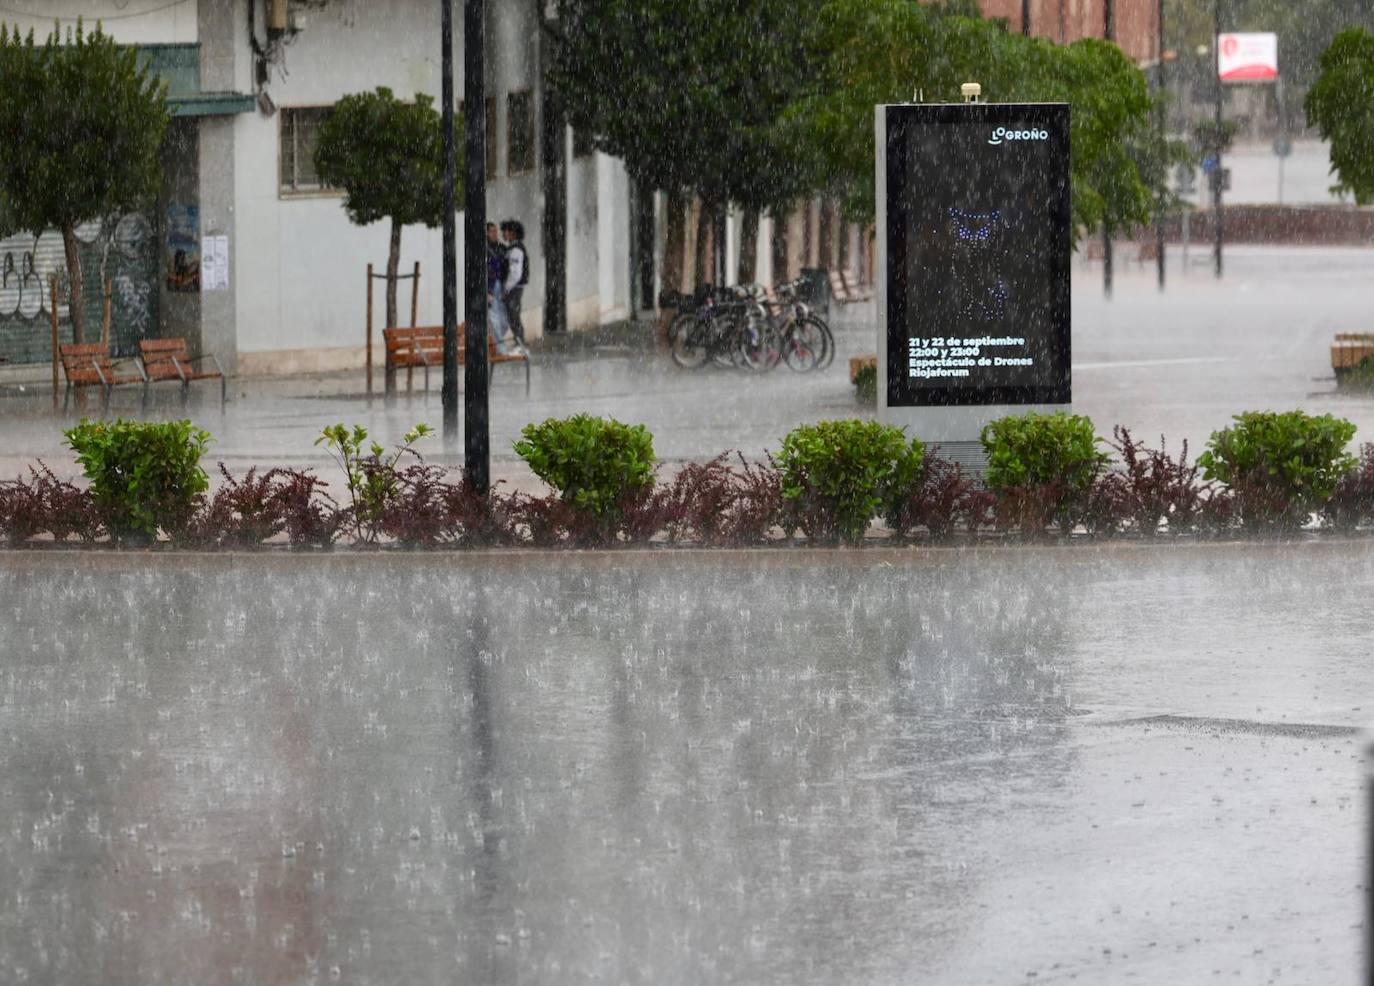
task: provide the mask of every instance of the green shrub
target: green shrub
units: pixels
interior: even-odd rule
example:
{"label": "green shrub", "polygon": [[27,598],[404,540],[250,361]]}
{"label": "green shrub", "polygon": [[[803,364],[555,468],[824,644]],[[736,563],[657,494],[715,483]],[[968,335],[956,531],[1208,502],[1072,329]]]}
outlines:
{"label": "green shrub", "polygon": [[792,505],[797,524],[810,539],[823,543],[860,542],[871,519],[891,513],[922,477],[925,446],[917,439],[908,440],[900,429],[871,421],[843,420],[800,426],[786,436],[775,464],[781,475],[783,498]]}
{"label": "green shrub", "polygon": [[375,441],[370,442],[367,429],[357,424],[351,431],[342,424],[325,427],[315,443],[317,447],[323,445],[345,473],[350,498],[347,521],[359,543],[375,543],[386,519],[388,508],[397,495],[400,483],[399,461],[407,455],[423,461],[413,447],[418,440],[433,433],[428,425],[420,423],[405,434],[402,441],[388,457],[385,448]]}
{"label": "green shrub", "polygon": [[877,401],[877,367],[871,364],[860,367],[856,372],[853,379],[853,383],[857,403],[864,406],[875,406]]}
{"label": "green shrub", "polygon": [[988,460],[985,483],[996,494],[998,516],[1025,535],[1039,536],[1050,523],[1057,523],[1065,534],[1071,531],[1087,512],[1094,482],[1110,459],[1098,446],[1099,440],[1090,417],[1062,412],[1048,413],[1031,412],[1005,416],[985,425],[979,437]]}
{"label": "green shrub", "polygon": [[208,488],[208,476],[198,463],[210,440],[210,435],[186,420],[161,423],[118,420],[111,422],[84,420],[64,433],[66,443],[73,449],[90,485],[90,491],[112,537],[124,541],[156,538],[159,528],[175,539],[181,535],[195,512],[200,495]]}
{"label": "green shrub", "polygon": [[651,435],[643,425],[627,425],[616,420],[586,415],[576,415],[562,419],[550,418],[541,423],[526,425],[514,447],[536,475],[556,490],[566,504],[595,518],[602,535],[609,535],[622,510],[624,498],[642,494],[654,485],[654,453]]}
{"label": "green shrub", "polygon": [[993,490],[1061,484],[1074,490],[1086,490],[1108,461],[1109,456],[1097,447],[1099,440],[1090,417],[1063,412],[1045,413],[1031,412],[1019,415],[1008,415],[988,423],[981,432],[980,439],[988,459],[986,483]]}
{"label": "green shrub", "polygon": [[1230,488],[1242,523],[1248,527],[1301,525],[1311,511],[1327,501],[1357,460],[1345,450],[1357,430],[1354,423],[1328,415],[1311,416],[1301,411],[1282,412],[1249,412],[1234,416],[1235,425],[1213,433],[1198,462],[1206,480],[1218,480]]}

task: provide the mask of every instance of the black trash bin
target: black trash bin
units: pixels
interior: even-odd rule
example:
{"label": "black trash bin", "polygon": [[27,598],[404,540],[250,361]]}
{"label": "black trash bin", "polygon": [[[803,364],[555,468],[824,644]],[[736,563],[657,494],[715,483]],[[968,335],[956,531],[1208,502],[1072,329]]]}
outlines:
{"label": "black trash bin", "polygon": [[800,272],[801,285],[798,294],[799,299],[816,311],[828,317],[830,313],[831,295],[827,268],[802,268]]}

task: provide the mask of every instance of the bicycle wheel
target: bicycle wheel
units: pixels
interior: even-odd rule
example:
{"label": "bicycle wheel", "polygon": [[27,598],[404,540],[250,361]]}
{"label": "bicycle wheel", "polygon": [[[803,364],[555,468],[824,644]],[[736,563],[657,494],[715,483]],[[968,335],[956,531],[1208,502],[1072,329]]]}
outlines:
{"label": "bicycle wheel", "polygon": [[784,347],[775,327],[765,318],[749,319],[740,347],[741,365],[754,372],[761,372],[772,370],[783,356]]}
{"label": "bicycle wheel", "polygon": [[686,333],[697,318],[697,312],[681,312],[675,316],[669,324],[666,331],[666,340],[670,347],[679,336]]}
{"label": "bicycle wheel", "polygon": [[792,326],[783,344],[783,356],[788,367],[796,372],[808,372],[817,368],[825,353],[826,345],[823,333],[813,324],[803,321]]}
{"label": "bicycle wheel", "polygon": [[736,313],[722,313],[714,319],[712,325],[711,342],[709,347],[711,358],[719,365],[727,367],[738,365],[739,359],[739,348],[741,323]]}
{"label": "bicycle wheel", "polygon": [[692,316],[690,324],[679,327],[676,319],[670,328],[679,330],[672,333],[671,355],[674,362],[679,366],[686,369],[696,369],[702,366],[708,358],[708,335],[710,327],[710,322],[701,322]]}
{"label": "bicycle wheel", "polygon": [[833,335],[829,327],[824,320],[813,314],[807,314],[801,321],[799,328],[804,325],[808,333],[815,332],[823,342],[815,365],[815,369],[825,369],[833,363],[835,352],[835,343]]}

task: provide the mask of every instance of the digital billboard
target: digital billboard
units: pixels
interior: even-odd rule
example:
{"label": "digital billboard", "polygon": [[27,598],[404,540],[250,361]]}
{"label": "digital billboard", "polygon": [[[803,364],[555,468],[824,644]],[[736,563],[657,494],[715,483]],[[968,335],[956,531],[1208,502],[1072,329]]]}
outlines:
{"label": "digital billboard", "polygon": [[971,104],[886,106],[886,202],[887,406],[900,407],[964,405],[1060,404],[1070,402],[1070,240],[1069,107],[1062,104]]}

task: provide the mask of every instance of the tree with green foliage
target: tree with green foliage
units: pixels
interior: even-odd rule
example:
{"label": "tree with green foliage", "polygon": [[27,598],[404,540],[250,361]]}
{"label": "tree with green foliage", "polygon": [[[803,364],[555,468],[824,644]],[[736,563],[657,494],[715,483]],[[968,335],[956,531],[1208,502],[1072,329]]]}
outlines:
{"label": "tree with green foliage", "polygon": [[[548,76],[576,130],[591,136],[598,149],[623,161],[631,178],[672,194],[695,194],[703,200],[703,230],[710,217],[732,203],[751,211],[778,207],[813,191],[816,172],[806,162],[804,145],[795,145],[780,124],[786,106],[809,84],[820,55],[814,44],[812,7],[783,0],[742,0],[727,4],[714,0],[560,0],[559,31]],[[674,241],[682,211],[669,209],[669,242]]]}
{"label": "tree with green foliage", "polygon": [[977,80],[992,101],[1060,101],[1070,103],[1074,235],[1103,226],[1112,231],[1148,222],[1155,197],[1149,179],[1169,152],[1152,137],[1152,102],[1144,75],[1111,43],[1090,38],[1065,46],[1008,32],[1003,22],[974,17],[967,3],[914,4],[904,0],[827,0],[819,12],[822,46],[830,55],[815,69],[822,79],[789,110],[795,142],[815,144],[830,180],[841,185],[847,213],[856,220],[870,220],[874,213],[874,105],[922,99],[935,102],[953,99],[963,81]]}
{"label": "tree with green foliage", "polygon": [[32,30],[26,37],[0,24],[0,79],[4,80],[6,96],[0,102],[0,233],[61,231],[69,281],[69,307],[75,342],[84,342],[83,286],[76,229],[81,224],[143,206],[155,196],[160,183],[160,147],[169,120],[164,84],[139,63],[135,49],[118,45],[98,27],[88,34],[80,22],[62,38],[56,29],[41,47],[35,44]]}
{"label": "tree with green foliage", "polygon": [[1320,57],[1320,76],[1308,92],[1305,105],[1308,120],[1330,144],[1331,169],[1338,181],[1332,191],[1352,193],[1360,206],[1374,203],[1374,33],[1360,28],[1352,28],[1339,33]]}
{"label": "tree with green foliage", "polygon": [[[420,223],[432,228],[443,222],[443,121],[430,96],[417,93],[413,102],[400,101],[389,88],[379,87],[375,91],[347,95],[338,101],[322,125],[314,162],[323,183],[345,190],[344,208],[353,224],[366,225],[385,219],[390,219],[390,242],[386,273],[386,326],[397,326],[397,279],[403,226]],[[455,197],[461,199],[463,167],[460,141]],[[460,133],[462,122],[454,123]]]}

